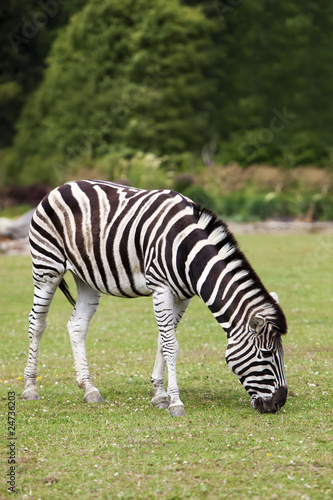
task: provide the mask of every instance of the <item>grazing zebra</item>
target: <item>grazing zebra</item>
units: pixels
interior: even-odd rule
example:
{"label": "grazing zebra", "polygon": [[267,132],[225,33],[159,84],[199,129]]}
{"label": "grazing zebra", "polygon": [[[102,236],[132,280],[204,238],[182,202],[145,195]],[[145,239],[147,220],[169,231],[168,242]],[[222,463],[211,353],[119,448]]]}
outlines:
{"label": "grazing zebra", "polygon": [[[168,408],[171,416],[185,415],[177,384],[176,363],[179,348],[176,336],[176,328],[193,296],[198,295],[206,304],[227,335],[226,362],[252,397],[252,407],[260,412],[276,412],[285,404],[287,393],[281,337],[287,330],[286,319],[278,303],[276,294],[269,294],[239,248],[236,241],[225,224],[217,216],[178,193],[170,190],[142,190],[104,181],[87,180],[67,183],[55,189],[41,201],[34,214],[30,229],[30,246],[33,265],[34,301],[29,318],[30,349],[25,374],[26,387],[22,398],[30,400],[39,398],[36,384],[38,347],[44,329],[50,304],[58,285],[75,308],[67,325],[74,356],[77,385],[85,391],[84,402],[103,402],[102,397],[90,378],[85,349],[85,342],[89,324],[96,310],[102,293],[122,297],[153,296],[153,305],[159,332],[157,353],[151,380],[154,390],[153,405],[159,408]],[[63,278],[67,270],[72,271],[77,287],[77,300],[76,305]],[[168,386],[165,392],[164,379],[166,365],[168,369]]]}

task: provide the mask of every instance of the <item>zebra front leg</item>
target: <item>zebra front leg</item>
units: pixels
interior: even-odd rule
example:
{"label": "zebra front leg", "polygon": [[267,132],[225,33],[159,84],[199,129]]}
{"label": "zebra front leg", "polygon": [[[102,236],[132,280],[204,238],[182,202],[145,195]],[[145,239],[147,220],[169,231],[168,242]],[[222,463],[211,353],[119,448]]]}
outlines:
{"label": "zebra front leg", "polygon": [[167,409],[169,406],[169,402],[167,394],[164,385],[164,381],[166,362],[162,350],[161,337],[159,334],[158,339],[158,348],[153,371],[151,378],[151,382],[154,388],[154,396],[151,401],[154,406],[161,409]]}
{"label": "zebra front leg", "polygon": [[[185,415],[184,406],[179,396],[179,391],[177,383],[176,370],[176,365],[179,349],[178,343],[176,339],[176,330],[174,317],[175,306],[176,300],[169,288],[163,287],[155,292],[153,296],[154,311],[160,334],[160,342],[164,359],[168,369],[168,387],[167,394],[170,399],[170,403],[168,409],[171,416],[180,416]],[[156,361],[160,369],[160,374],[162,373],[161,369],[164,368],[158,353]],[[158,378],[155,380],[158,382]]]}
{"label": "zebra front leg", "polygon": [[[166,363],[163,353],[162,348],[161,337],[159,334],[158,341],[158,348],[154,368],[151,379],[154,389],[154,396],[151,401],[154,406],[158,408],[165,409],[169,407],[169,402],[167,393],[165,391],[164,382]],[[174,326],[176,330],[178,324],[187,308],[191,300],[192,299],[187,299],[174,303],[173,312]]]}
{"label": "zebra front leg", "polygon": [[[182,416],[186,415],[182,401],[180,400],[176,372],[176,362],[178,357],[179,349],[178,341],[174,340],[176,341],[166,343],[166,349],[163,349],[164,354],[166,359],[166,363],[168,368],[168,386],[167,393],[170,399],[170,403],[168,408],[170,416]],[[174,351],[172,355],[170,355],[170,351]]]}
{"label": "zebra front leg", "polygon": [[91,380],[87,360],[85,344],[90,322],[98,306],[101,294],[90,287],[74,275],[74,277],[77,287],[78,296],[76,305],[72,315],[67,325],[73,352],[76,374],[76,381],[78,386],[85,391],[84,400],[87,403],[98,403],[103,401],[98,389],[94,385]]}

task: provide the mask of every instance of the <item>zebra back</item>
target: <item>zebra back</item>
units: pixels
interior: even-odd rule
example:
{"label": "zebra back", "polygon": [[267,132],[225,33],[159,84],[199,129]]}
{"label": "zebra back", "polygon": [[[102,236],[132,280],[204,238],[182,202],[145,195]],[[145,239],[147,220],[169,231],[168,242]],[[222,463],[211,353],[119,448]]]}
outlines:
{"label": "zebra back", "polygon": [[280,307],[270,295],[240,249],[236,240],[225,223],[212,212],[200,206],[178,193],[170,190],[141,190],[103,181],[90,181],[68,182],[52,191],[41,203],[34,214],[30,231],[31,251],[35,267],[52,267],[63,273],[67,269],[71,270],[93,288],[103,293],[125,297],[134,297],[151,294],[162,284],[169,286],[173,294],[180,299],[187,299],[197,294],[201,297],[228,335],[236,335],[253,314],[260,313],[274,326],[274,332],[285,333],[287,329],[285,317]]}

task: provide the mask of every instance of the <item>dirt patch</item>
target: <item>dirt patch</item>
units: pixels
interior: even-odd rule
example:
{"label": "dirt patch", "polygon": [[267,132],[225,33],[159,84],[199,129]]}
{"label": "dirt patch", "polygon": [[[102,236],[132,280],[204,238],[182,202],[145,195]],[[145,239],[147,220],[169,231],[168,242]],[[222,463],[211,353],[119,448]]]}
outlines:
{"label": "dirt patch", "polygon": [[304,186],[323,193],[331,192],[333,189],[333,172],[331,171],[315,168],[317,167],[297,167],[289,172],[290,178],[297,182],[300,186]]}
{"label": "dirt patch", "polygon": [[224,193],[243,190],[250,185],[257,191],[272,191],[279,192],[294,189],[299,189],[305,191],[327,193],[333,191],[333,170],[321,169],[314,167],[298,167],[292,170],[286,170],[276,167],[264,165],[253,165],[245,169],[236,164],[230,164],[225,166],[221,166],[207,167],[202,173],[197,176],[197,183],[222,195]]}
{"label": "dirt patch", "polygon": [[250,234],[278,234],[282,235],[293,234],[333,234],[333,221],[325,222],[315,222],[293,221],[286,221],[269,220],[265,221],[260,221],[252,223],[236,223],[230,222],[228,225],[230,229],[235,235]]}

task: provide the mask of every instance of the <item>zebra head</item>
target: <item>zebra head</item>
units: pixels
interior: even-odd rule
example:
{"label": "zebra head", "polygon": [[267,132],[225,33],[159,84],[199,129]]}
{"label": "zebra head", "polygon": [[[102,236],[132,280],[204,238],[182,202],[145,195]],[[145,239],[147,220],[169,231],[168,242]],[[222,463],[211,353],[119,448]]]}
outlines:
{"label": "zebra head", "polygon": [[[231,370],[238,376],[241,383],[252,398],[251,406],[260,413],[277,413],[285,403],[287,398],[287,385],[284,367],[284,360],[281,334],[286,332],[279,329],[275,321],[270,317],[265,318],[262,314],[257,313],[250,318],[241,335],[237,335],[237,338],[230,337],[226,353],[226,361]],[[277,295],[270,294],[277,300]]]}

